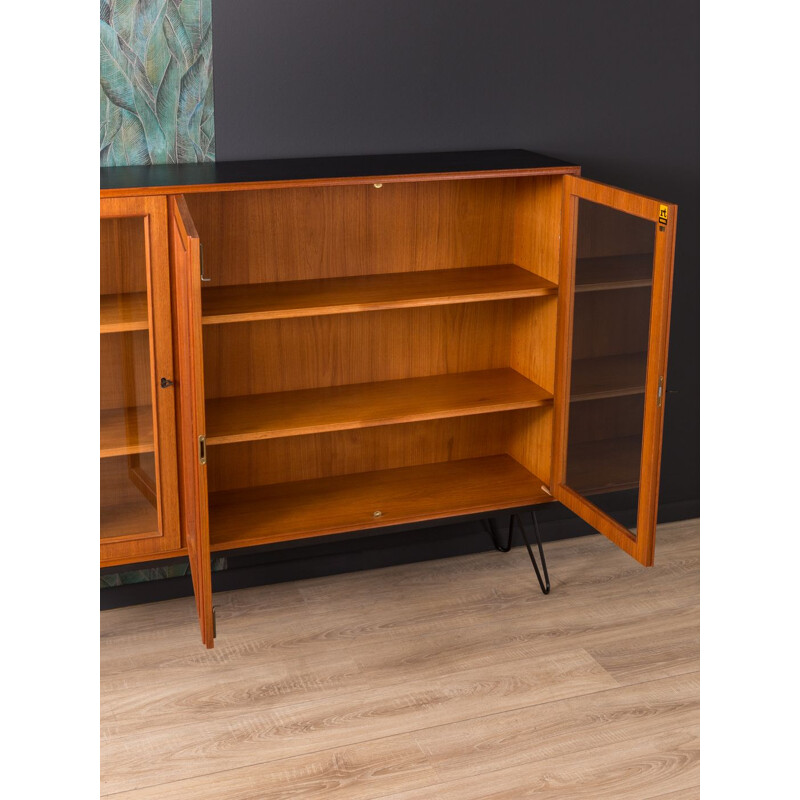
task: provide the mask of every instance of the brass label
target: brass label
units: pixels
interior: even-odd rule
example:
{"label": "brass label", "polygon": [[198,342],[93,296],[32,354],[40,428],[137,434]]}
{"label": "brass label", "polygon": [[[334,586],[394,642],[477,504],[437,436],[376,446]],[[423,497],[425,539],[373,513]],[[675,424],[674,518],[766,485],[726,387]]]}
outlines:
{"label": "brass label", "polygon": [[660,225],[666,225],[668,222],[668,206],[664,205],[660,205],[659,210],[659,216],[658,221]]}

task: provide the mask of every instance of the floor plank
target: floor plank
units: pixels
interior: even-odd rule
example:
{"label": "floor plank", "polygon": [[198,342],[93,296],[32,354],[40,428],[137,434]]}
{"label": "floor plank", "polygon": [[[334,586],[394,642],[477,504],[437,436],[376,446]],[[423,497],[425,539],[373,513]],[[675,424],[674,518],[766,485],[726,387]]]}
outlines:
{"label": "floor plank", "polygon": [[484,667],[411,683],[399,683],[384,689],[369,689],[327,698],[323,703],[305,703],[273,710],[262,707],[218,720],[192,722],[151,731],[141,730],[109,738],[104,741],[105,757],[115,768],[105,772],[102,781],[106,794],[286,757],[408,732],[423,728],[477,717],[491,711],[505,710],[581,695],[618,685],[584,650],[570,650],[544,657],[496,664],[489,673]]}
{"label": "floor plank", "polygon": [[546,546],[554,593],[541,596],[522,548],[505,555],[493,552],[215,595],[220,632],[215,650],[205,652],[199,641],[191,598],[102,613],[101,651],[102,793],[130,800],[226,797],[232,800],[334,797],[340,800],[514,799],[532,796],[634,800],[686,800],[697,797],[699,526],[697,520],[659,526],[655,568],[643,569],[599,535]]}
{"label": "floor plank", "polygon": [[616,743],[582,751],[578,757],[573,753],[534,763],[422,788],[386,795],[379,800],[521,800],[534,797],[563,800],[653,800],[666,792],[688,788],[697,784],[699,776],[699,733],[695,726],[688,729],[667,731],[646,739],[627,741],[623,747]]}

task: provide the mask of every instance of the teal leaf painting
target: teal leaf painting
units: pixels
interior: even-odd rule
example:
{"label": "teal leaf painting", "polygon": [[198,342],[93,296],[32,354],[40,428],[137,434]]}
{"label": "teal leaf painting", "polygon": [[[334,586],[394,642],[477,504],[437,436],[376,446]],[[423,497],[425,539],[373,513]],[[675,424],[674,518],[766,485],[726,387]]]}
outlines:
{"label": "teal leaf painting", "polygon": [[111,166],[215,161],[215,150],[211,21],[211,0],[100,0],[100,166]]}

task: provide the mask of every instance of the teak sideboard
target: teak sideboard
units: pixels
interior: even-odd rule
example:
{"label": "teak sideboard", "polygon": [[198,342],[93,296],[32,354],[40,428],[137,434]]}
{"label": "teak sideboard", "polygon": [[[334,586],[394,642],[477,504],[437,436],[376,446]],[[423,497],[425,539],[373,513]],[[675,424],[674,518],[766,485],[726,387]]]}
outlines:
{"label": "teak sideboard", "polygon": [[[583,179],[579,167],[523,150],[304,159],[101,169],[100,329],[101,351],[101,567],[189,556],[203,643],[213,647],[215,627],[211,596],[211,554],[311,537],[507,511],[558,500],[645,566],[653,563],[676,217],[676,206]],[[639,503],[635,527],[621,525],[620,508]]]}

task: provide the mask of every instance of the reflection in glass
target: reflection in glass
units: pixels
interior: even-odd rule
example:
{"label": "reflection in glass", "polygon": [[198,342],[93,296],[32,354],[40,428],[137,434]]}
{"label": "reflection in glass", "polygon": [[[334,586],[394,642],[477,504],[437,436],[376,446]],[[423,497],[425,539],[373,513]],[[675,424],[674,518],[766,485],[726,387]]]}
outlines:
{"label": "reflection in glass", "polygon": [[566,485],[581,495],[590,495],[593,503],[626,527],[635,527],[635,515],[625,511],[637,505],[644,415],[644,397],[655,236],[655,223],[580,198],[578,210],[578,228],[570,399],[568,422]]}
{"label": "reflection in glass", "polygon": [[154,446],[153,404],[150,347],[150,324],[147,299],[147,269],[144,218],[101,219],[100,308],[100,450],[101,540],[129,537],[158,535],[157,491]]}

